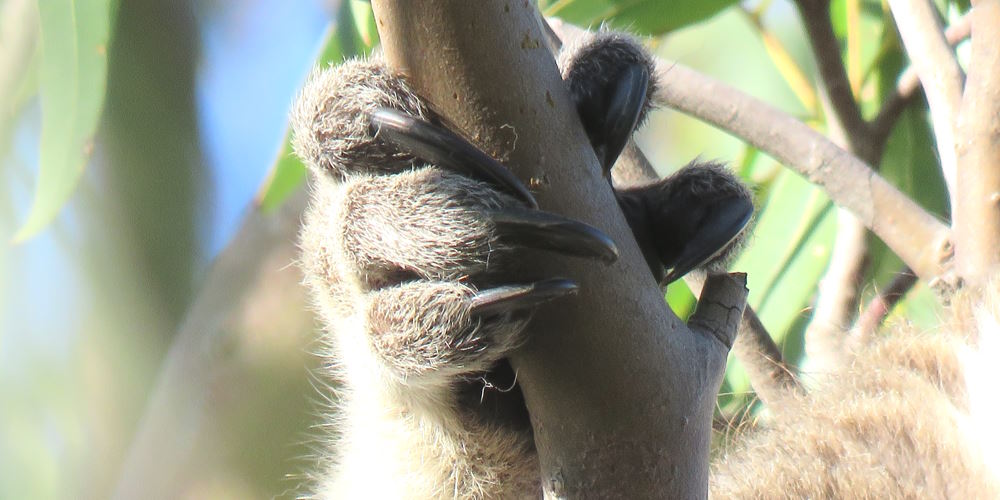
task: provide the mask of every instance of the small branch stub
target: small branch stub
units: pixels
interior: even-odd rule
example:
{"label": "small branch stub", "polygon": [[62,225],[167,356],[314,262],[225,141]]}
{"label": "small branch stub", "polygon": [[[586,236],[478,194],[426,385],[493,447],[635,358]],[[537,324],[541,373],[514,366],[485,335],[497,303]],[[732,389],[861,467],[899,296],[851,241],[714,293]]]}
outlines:
{"label": "small branch stub", "polygon": [[748,290],[746,286],[747,280],[745,273],[737,273],[723,274],[711,274],[706,280],[696,308],[688,322],[689,328],[693,331],[708,335],[721,343],[728,352],[732,347],[737,334],[746,304]]}

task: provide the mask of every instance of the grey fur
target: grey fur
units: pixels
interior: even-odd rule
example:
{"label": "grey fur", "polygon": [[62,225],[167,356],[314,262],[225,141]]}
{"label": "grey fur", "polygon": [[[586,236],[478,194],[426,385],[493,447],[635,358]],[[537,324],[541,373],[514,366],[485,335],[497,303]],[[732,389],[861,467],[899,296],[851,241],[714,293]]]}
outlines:
{"label": "grey fur", "polygon": [[313,73],[292,110],[293,147],[297,155],[320,175],[322,171],[342,180],[352,173],[394,173],[402,171],[414,165],[413,157],[386,147],[370,135],[368,118],[375,109],[381,107],[396,109],[427,120],[434,120],[436,116],[404,80],[392,74],[376,59],[368,60],[356,59],[345,62],[330,70]]}
{"label": "grey fur", "polygon": [[313,172],[313,199],[307,211],[301,236],[302,266],[316,306],[326,326],[333,376],[341,382],[337,414],[341,434],[330,446],[331,460],[318,481],[316,495],[326,498],[403,497],[509,498],[540,490],[530,435],[489,422],[459,403],[458,382],[480,375],[523,340],[520,335],[529,316],[525,311],[478,318],[469,313],[478,283],[498,274],[512,258],[512,249],[502,243],[486,211],[524,205],[486,184],[429,166],[399,153],[369,134],[368,117],[375,108],[386,105],[431,120],[430,109],[377,59],[350,62],[314,75],[303,91],[293,113],[294,147]]}

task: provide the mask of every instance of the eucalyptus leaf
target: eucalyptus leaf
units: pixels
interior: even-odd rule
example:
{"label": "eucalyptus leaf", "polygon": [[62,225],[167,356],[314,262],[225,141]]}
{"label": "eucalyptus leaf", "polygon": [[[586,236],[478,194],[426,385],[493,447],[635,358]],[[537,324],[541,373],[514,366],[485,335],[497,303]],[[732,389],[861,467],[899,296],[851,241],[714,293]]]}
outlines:
{"label": "eucalyptus leaf", "polygon": [[833,237],[831,222],[835,222],[835,215],[829,200],[821,191],[796,174],[786,170],[779,174],[771,187],[767,203],[760,212],[749,246],[731,268],[748,274],[750,293],[747,301],[757,312],[768,331],[779,341],[786,335],[788,329],[807,305],[826,266]]}
{"label": "eucalyptus leaf", "polygon": [[379,36],[371,4],[369,2],[361,0],[349,0],[349,7],[354,25],[354,30],[368,53],[379,43]]}
{"label": "eucalyptus leaf", "polygon": [[94,137],[104,101],[107,72],[107,55],[111,21],[111,0],[47,0],[39,2],[40,34],[39,84],[42,115],[42,124],[38,179],[31,209],[27,220],[14,237],[14,241],[24,241],[44,229],[55,217],[73,193],[94,148]]}
{"label": "eucalyptus leaf", "polygon": [[693,24],[711,17],[730,6],[739,3],[734,0],[555,0],[542,3],[541,7],[546,16],[554,16],[579,26],[594,27],[607,23],[614,27],[646,35],[657,36]]}

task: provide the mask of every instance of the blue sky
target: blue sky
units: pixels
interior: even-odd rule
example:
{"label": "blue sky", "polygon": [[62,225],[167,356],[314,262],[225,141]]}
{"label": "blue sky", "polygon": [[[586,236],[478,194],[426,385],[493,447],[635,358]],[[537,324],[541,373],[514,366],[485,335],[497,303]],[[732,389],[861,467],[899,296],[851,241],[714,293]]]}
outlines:
{"label": "blue sky", "polygon": [[285,131],[287,113],[296,91],[311,67],[329,17],[320,0],[246,0],[242,2],[230,2],[228,8],[218,9],[202,20],[202,63],[199,70],[197,93],[204,152],[212,171],[213,191],[210,200],[214,217],[208,230],[207,253],[214,256],[233,235],[248,203],[266,176],[269,168],[279,149]]}

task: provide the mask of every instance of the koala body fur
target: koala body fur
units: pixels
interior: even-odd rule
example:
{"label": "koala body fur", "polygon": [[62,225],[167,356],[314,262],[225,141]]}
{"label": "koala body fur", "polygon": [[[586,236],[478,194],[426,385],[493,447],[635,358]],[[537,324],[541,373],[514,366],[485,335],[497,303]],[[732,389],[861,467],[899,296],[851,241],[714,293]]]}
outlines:
{"label": "koala body fur", "polygon": [[[502,368],[504,355],[520,345],[531,307],[476,309],[502,291],[504,271],[521,246],[505,237],[497,213],[524,210],[521,201],[494,185],[455,173],[379,140],[369,121],[378,108],[390,108],[433,124],[441,124],[431,108],[400,78],[389,73],[378,59],[349,61],[313,76],[298,100],[292,117],[296,152],[311,169],[313,198],[306,214],[301,239],[301,265],[324,327],[331,374],[338,381],[326,461],[317,474],[315,496],[322,498],[540,498],[539,464],[527,419],[508,409],[524,407],[516,383]],[[789,394],[770,410],[771,416],[712,466],[711,495],[717,498],[833,498],[1000,497],[996,481],[1000,436],[988,419],[997,414],[982,382],[991,360],[996,360],[1000,301],[993,295],[988,307],[974,309],[975,321],[933,337],[903,329],[857,354],[846,373],[828,374],[809,395]],[[655,214],[666,197],[683,208],[695,202],[669,193],[692,178],[700,179],[697,198],[750,199],[745,187],[711,165],[703,173],[690,168],[656,186],[618,193],[620,205]],[[633,43],[620,35],[605,33],[566,49],[559,60],[569,87],[584,85],[576,94],[601,94],[609,83],[601,80],[597,90],[571,78],[574,67],[606,74],[614,61],[633,56]],[[673,231],[672,208],[650,220],[630,221],[638,238],[658,239],[663,222]],[[574,63],[601,43],[612,47],[612,59]],[[650,262],[671,260],[658,243],[644,249]],[[601,159],[616,157],[595,141],[595,151]],[[569,290],[551,284],[549,299]],[[697,207],[706,213],[709,226],[715,204]],[[649,64],[642,52],[632,67]]]}
{"label": "koala body fur", "polygon": [[1000,446],[1000,432],[994,422],[997,406],[991,374],[1000,353],[1000,294],[996,287],[983,297],[966,296],[955,298],[941,332],[918,332],[906,324],[895,325],[880,339],[853,352],[844,370],[817,375],[808,395],[790,392],[767,407],[772,416],[727,451],[713,466],[710,489],[714,498],[1000,498],[997,454]]}

